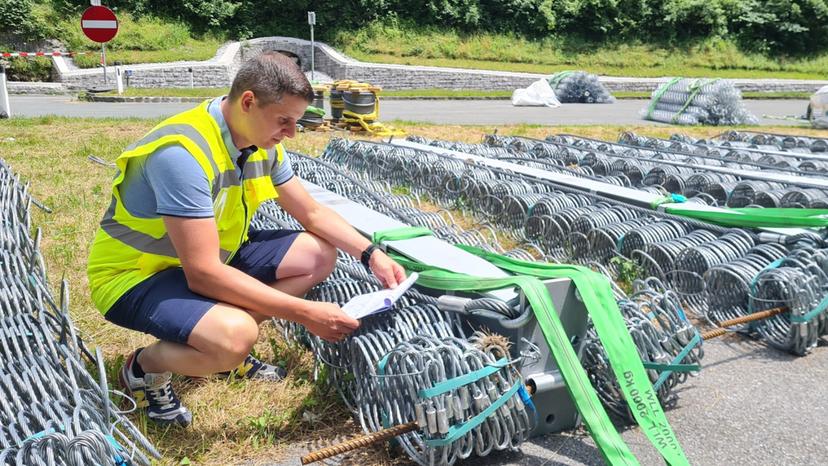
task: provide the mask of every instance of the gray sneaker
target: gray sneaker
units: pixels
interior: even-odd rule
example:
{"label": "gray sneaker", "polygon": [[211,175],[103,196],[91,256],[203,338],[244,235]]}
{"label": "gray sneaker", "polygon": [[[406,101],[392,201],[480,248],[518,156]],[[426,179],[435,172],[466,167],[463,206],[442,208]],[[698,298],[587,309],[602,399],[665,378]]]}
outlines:
{"label": "gray sneaker", "polygon": [[283,380],[287,375],[286,370],[281,367],[265,363],[249,354],[241,364],[230,372],[221,373],[221,375],[228,376],[232,375],[239,378],[268,381],[273,382]]}
{"label": "gray sneaker", "polygon": [[158,373],[147,373],[141,378],[135,376],[132,368],[136,353],[132,353],[120,371],[120,381],[134,399],[139,408],[145,408],[149,419],[159,424],[172,424],[184,427],[188,426],[192,420],[192,414],[187,408],[183,406],[173,390],[170,372]]}

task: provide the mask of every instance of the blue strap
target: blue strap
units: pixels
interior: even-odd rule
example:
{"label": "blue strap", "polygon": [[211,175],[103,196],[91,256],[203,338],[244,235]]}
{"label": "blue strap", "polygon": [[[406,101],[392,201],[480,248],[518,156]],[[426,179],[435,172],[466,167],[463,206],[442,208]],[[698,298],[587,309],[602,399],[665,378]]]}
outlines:
{"label": "blue strap", "polygon": [[789,320],[794,323],[801,323],[808,322],[816,317],[828,308],[828,295],[817,305],[817,307],[806,314],[801,316],[797,316],[791,315]]}
{"label": "blue strap", "polygon": [[[385,381],[384,383],[385,368],[391,353],[389,352],[384,355],[377,363],[377,371],[380,378],[379,383],[384,389]],[[381,419],[382,424],[384,428],[390,428],[391,424],[387,414],[383,408],[380,413]]]}
{"label": "blue strap", "polygon": [[435,447],[444,446],[452,443],[483,422],[505,403],[511,397],[520,390],[522,384],[519,380],[515,385],[487,408],[465,423],[451,426],[447,435],[445,438],[425,440],[425,444],[430,447]]}
{"label": "blue strap", "polygon": [[518,393],[525,406],[529,407],[535,414],[537,418],[537,411],[531,398],[531,397],[522,384],[519,389]]}
{"label": "blue strap", "polygon": [[441,382],[428,389],[423,389],[418,392],[419,398],[430,398],[445,393],[493,374],[507,365],[509,360],[502,358],[493,364],[485,366],[481,369]]}
{"label": "blue strap", "polygon": [[27,441],[34,440],[41,438],[49,434],[57,432],[54,428],[50,428],[33,434],[24,439],[22,443],[26,443]]}
{"label": "blue strap", "polygon": [[[700,335],[697,331],[694,337],[682,350],[670,364],[677,364],[681,362],[690,352],[694,347],[701,343],[702,340]],[[653,385],[654,390],[658,390],[661,386],[667,379],[673,371],[671,370],[665,370],[661,374],[657,380]]]}
{"label": "blue strap", "polygon": [[119,453],[125,453],[124,448],[115,440],[113,436],[109,435],[105,435],[105,437],[109,443],[113,446],[116,451],[117,452],[113,458],[115,462],[115,466],[125,466],[128,464],[127,460]]}
{"label": "blue strap", "polygon": [[642,365],[647,369],[655,370],[661,372],[667,370],[674,372],[692,372],[701,370],[699,364],[671,364],[648,362],[642,361]]}
{"label": "blue strap", "polygon": [[616,242],[616,251],[620,252],[622,248],[625,235],[620,235]]}

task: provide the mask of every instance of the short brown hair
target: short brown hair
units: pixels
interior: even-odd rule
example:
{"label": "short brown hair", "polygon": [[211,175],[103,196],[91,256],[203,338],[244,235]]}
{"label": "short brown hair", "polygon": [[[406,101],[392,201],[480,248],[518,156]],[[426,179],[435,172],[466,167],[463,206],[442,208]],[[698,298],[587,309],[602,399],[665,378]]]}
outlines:
{"label": "short brown hair", "polygon": [[278,102],[286,94],[304,98],[310,104],[314,99],[313,89],[307,78],[296,63],[290,58],[276,51],[265,51],[244,62],[235,77],[231,86],[229,97],[230,101],[236,101],[245,91],[249,90],[253,92],[262,105]]}

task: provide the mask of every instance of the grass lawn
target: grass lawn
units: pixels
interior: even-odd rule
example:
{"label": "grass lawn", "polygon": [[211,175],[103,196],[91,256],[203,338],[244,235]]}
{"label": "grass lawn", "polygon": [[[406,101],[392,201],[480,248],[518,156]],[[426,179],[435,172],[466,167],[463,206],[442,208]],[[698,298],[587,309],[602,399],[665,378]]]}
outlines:
{"label": "grass lawn", "polygon": [[376,22],[352,32],[338,34],[333,44],[346,54],[359,60],[371,62],[452,67],[548,74],[564,70],[581,70],[600,75],[642,77],[682,76],[691,77],[825,79],[828,66],[828,53],[800,59],[745,53],[733,42],[713,38],[698,42],[673,46],[641,43],[588,43],[584,41],[549,38],[533,40],[507,34],[461,34],[448,30],[417,30]]}
{"label": "grass lawn", "polygon": [[732,68],[712,68],[689,65],[684,62],[669,63],[650,66],[642,66],[632,62],[624,64],[613,65],[592,60],[588,57],[573,57],[561,63],[538,63],[504,62],[475,59],[429,58],[393,55],[384,53],[369,54],[354,50],[345,52],[354,58],[365,62],[474,69],[545,74],[553,74],[560,71],[581,70],[600,75],[624,77],[664,77],[677,76],[690,77],[764,79],[782,79],[823,80],[827,78],[823,71],[795,71],[781,70],[775,71]]}
{"label": "grass lawn", "polygon": [[[54,211],[49,215],[33,206],[33,225],[43,230],[42,250],[55,296],[64,274],[70,285],[70,308],[76,325],[86,340],[103,348],[111,382],[127,351],[152,342],[151,338],[106,323],[91,303],[85,271],[89,247],[99,220],[109,202],[113,168],[91,163],[87,158],[91,154],[112,162],[121,150],[155,125],[158,120],[118,119],[77,119],[45,117],[0,120],[0,154],[30,187],[32,194]],[[225,464],[249,461],[272,461],[297,454],[290,446],[300,442],[320,448],[358,432],[359,427],[354,424],[335,393],[314,382],[312,357],[308,352],[286,342],[274,328],[266,328],[255,350],[262,358],[288,364],[291,376],[277,385],[215,379],[194,382],[177,379],[176,385],[184,402],[194,413],[194,424],[187,430],[155,428],[139,415],[132,417],[164,455],[163,465],[191,464]],[[675,131],[708,138],[729,128],[688,128],[595,126],[553,127],[534,125],[498,126],[498,133],[542,138],[554,132],[566,132],[615,141],[622,131],[631,130],[641,134],[666,137]],[[413,125],[402,122],[389,122],[411,134],[468,142],[479,142],[482,136],[495,130],[494,126]],[[333,133],[301,133],[287,143],[288,149],[312,155],[319,155]],[[364,464],[391,464],[395,462],[381,446],[359,454],[356,460]],[[816,130],[782,127],[766,127],[764,131],[824,135]]]}
{"label": "grass lawn", "polygon": [[[117,62],[126,65],[146,63],[156,63],[182,61],[201,61],[208,60],[214,57],[218,49],[222,45],[222,41],[215,39],[205,39],[201,40],[191,40],[181,45],[162,50],[107,50],[106,55],[107,66],[112,66]],[[95,68],[101,63],[99,50],[89,52],[83,55],[74,56],[74,64],[80,68]]]}

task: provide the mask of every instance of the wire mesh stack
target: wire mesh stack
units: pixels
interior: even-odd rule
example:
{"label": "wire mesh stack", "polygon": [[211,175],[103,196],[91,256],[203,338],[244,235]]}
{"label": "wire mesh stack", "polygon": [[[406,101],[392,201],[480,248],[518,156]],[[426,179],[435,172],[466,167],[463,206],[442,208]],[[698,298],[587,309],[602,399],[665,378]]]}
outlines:
{"label": "wire mesh stack", "polygon": [[615,99],[604,85],[599,80],[598,76],[581,71],[563,71],[553,75],[548,78],[549,83],[561,103],[614,103]]}
{"label": "wire mesh stack", "polygon": [[[794,147],[779,147],[785,144],[782,137],[778,137],[778,144],[757,144],[753,142],[718,138],[708,139],[699,139],[674,133],[669,140],[637,135],[626,131],[619,139],[619,143],[657,151],[688,155],[707,160],[717,160],[725,166],[732,162],[748,166],[755,170],[768,170],[810,176],[823,176],[828,170],[828,155],[810,150],[810,142]],[[723,137],[740,137],[734,132],[728,132]],[[764,136],[750,138],[757,140],[765,140]],[[816,139],[811,139],[816,147]],[[797,140],[803,141],[804,137]]]}
{"label": "wire mesh stack", "polygon": [[[632,259],[642,267],[646,276],[651,276],[682,296],[682,304],[707,319],[717,322],[732,316],[753,312],[740,277],[731,273],[731,268],[754,276],[764,266],[789,252],[823,243],[823,239],[815,233],[790,237],[786,246],[758,244],[756,233],[742,229],[726,229],[627,205],[581,192],[575,193],[543,181],[516,174],[463,163],[427,151],[387,146],[385,159],[377,144],[366,150],[372,155],[368,164],[357,149],[332,158],[354,167],[365,167],[374,179],[396,180],[422,195],[434,194],[433,198],[440,202],[446,197],[437,192],[439,183],[432,183],[424,190],[415,177],[406,178],[402,172],[387,172],[381,167],[392,167],[402,163],[394,159],[405,157],[408,164],[430,164],[430,170],[442,172],[444,187],[453,184],[463,189],[452,189],[453,195],[446,206],[461,205],[470,213],[482,220],[512,232],[514,237],[526,241],[541,250],[545,259],[587,264],[613,278],[617,277],[619,270],[613,266],[613,258]],[[419,140],[440,147],[517,162],[522,158],[529,160],[548,149],[549,143],[521,138],[497,138],[489,135],[486,140],[498,146]],[[571,143],[559,150],[560,145],[554,145],[554,160],[569,160],[578,156],[580,148],[593,143],[586,155],[618,146],[612,143],[567,137]],[[729,310],[710,307],[710,301],[727,297],[712,296],[719,290],[741,290],[735,295],[726,295],[739,304]],[[485,180],[487,190],[480,189],[474,180]],[[658,219],[639,224],[640,219],[653,215]],[[506,202],[511,197],[523,197],[526,202]],[[506,205],[516,207],[519,213],[505,209]],[[523,227],[517,220],[523,214]],[[544,198],[531,193],[544,193]]]}
{"label": "wire mesh stack", "polygon": [[828,152],[828,138],[824,138],[809,136],[779,134],[754,131],[729,131],[718,136],[713,140],[746,142],[752,144],[777,146],[781,150],[801,149],[806,149],[813,153]]}
{"label": "wire mesh stack", "polygon": [[[723,156],[720,152],[685,143],[638,136],[631,133],[623,133],[620,143],[615,143],[568,135],[556,135],[540,140],[517,137],[487,136],[487,144],[496,146],[498,151],[508,148],[511,152],[508,158],[486,153],[486,146],[479,146],[474,153],[551,171],[561,171],[553,164],[566,164],[570,175],[576,167],[593,174],[586,177],[617,185],[616,180],[626,180],[621,184],[653,192],[682,194],[692,201],[716,206],[743,207],[754,205],[766,207],[819,207],[825,203],[828,192],[822,188],[823,174],[812,171],[813,164],[801,168],[796,166],[780,167],[761,162],[762,156],[757,156],[755,161],[734,159],[727,153]],[[765,181],[760,177],[776,178],[776,173],[787,177],[784,182]],[[536,161],[550,162],[548,168],[537,165]],[[711,171],[709,167],[714,167],[723,171]]]}
{"label": "wire mesh stack", "polygon": [[[470,212],[481,213],[495,225],[510,225],[515,233],[523,231],[523,226],[515,226],[512,222],[517,216],[508,207],[501,209],[493,207],[493,199],[504,198],[503,205],[515,205],[518,212],[528,205],[539,213],[582,208],[577,206],[590,201],[588,197],[558,192],[526,192],[530,185],[514,182],[503,176],[476,174],[478,167],[455,166],[453,162],[425,152],[366,142],[353,142],[334,140],[329,145],[322,157],[324,161],[362,168],[361,175],[370,180],[393,180],[410,188],[413,192],[422,194],[429,188],[433,198],[445,199],[448,203],[462,202]],[[696,333],[678,302],[677,295],[666,290],[657,279],[638,282],[635,295],[628,297],[616,288],[616,294],[620,297],[619,306],[623,309],[642,360],[650,362],[660,362],[677,359],[691,365],[703,356],[699,342],[695,341],[686,354],[680,354]],[[622,420],[632,423],[632,418],[614,376],[609,368],[608,359],[594,329],[589,328],[583,353],[591,356],[585,366],[604,403]],[[674,387],[686,379],[687,374],[667,374],[660,383],[661,374],[650,370],[651,381],[659,385],[657,393],[660,402],[669,405],[675,402]],[[598,231],[603,217],[575,217],[585,224],[579,231],[590,233]],[[435,183],[432,178],[421,176],[421,170],[399,170],[406,160],[412,167],[428,167],[429,171],[443,174],[439,183]],[[610,217],[614,211],[635,218],[635,213],[621,205],[607,206]],[[545,254],[544,247],[529,241],[518,250],[538,250]],[[436,191],[440,186],[453,191],[455,196],[445,196]],[[642,314],[654,316],[652,320],[639,318]],[[317,167],[309,173],[320,173]],[[483,185],[474,185],[478,180]]]}
{"label": "wire mesh stack", "polygon": [[[68,312],[68,286],[64,280],[60,298],[56,301],[49,290],[45,267],[39,249],[40,232],[30,237],[30,206],[33,199],[4,161],[0,160],[0,292],[0,427],[0,465],[31,465],[151,464],[150,456],[159,457],[158,453],[149,442],[110,400],[100,351],[93,357],[76,333]],[[86,368],[87,363],[98,367],[98,374],[92,376]]]}
{"label": "wire mesh stack", "polygon": [[741,100],[741,93],[730,81],[718,79],[706,79],[674,78],[656,89],[652,94],[650,104],[640,113],[644,119],[679,125],[754,125],[759,123],[759,119],[745,109]]}

